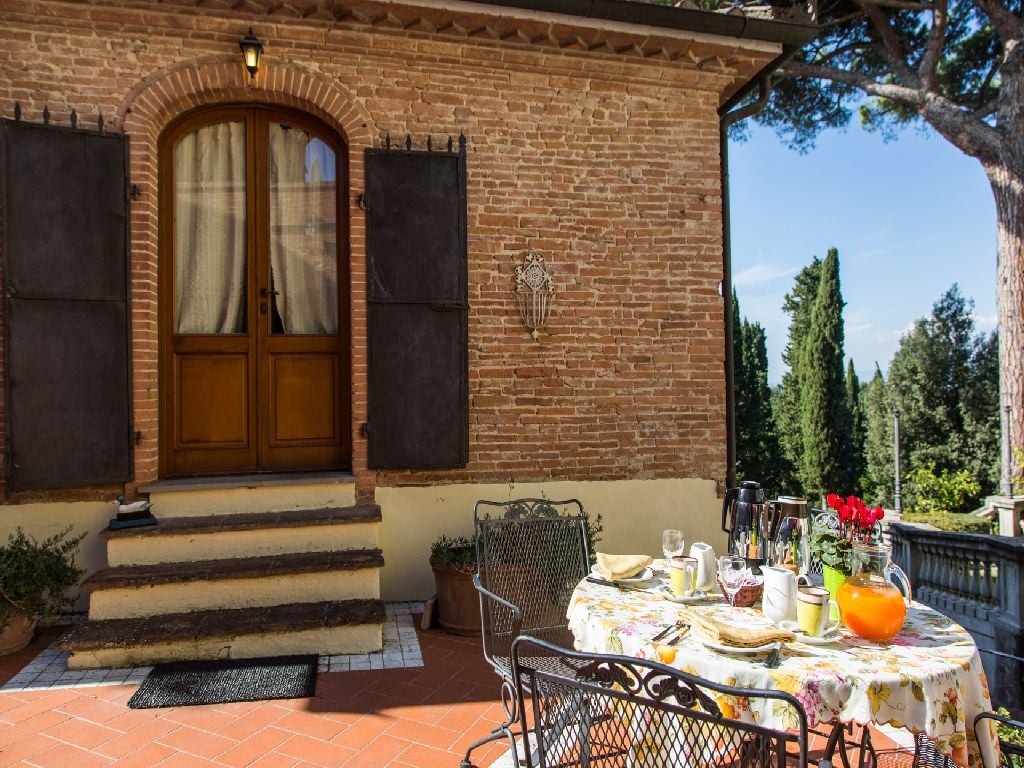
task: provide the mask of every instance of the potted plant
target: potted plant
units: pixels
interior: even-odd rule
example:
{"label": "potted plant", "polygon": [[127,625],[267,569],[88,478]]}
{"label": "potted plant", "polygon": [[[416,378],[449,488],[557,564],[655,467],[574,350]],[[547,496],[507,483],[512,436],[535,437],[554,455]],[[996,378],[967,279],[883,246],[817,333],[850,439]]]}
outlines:
{"label": "potted plant", "polygon": [[834,600],[838,589],[852,572],[852,544],[856,541],[870,542],[875,527],[885,514],[882,507],[869,508],[860,498],[853,496],[844,498],[834,494],[827,494],[826,503],[835,512],[838,522],[836,527],[824,526],[812,528],[810,546],[813,555],[822,563],[824,585]]}
{"label": "potted plant", "polygon": [[84,534],[70,538],[70,527],[40,542],[30,535],[25,534],[20,527],[10,534],[6,546],[0,548],[0,654],[11,653],[23,648],[31,642],[37,620],[58,615],[72,604],[75,598],[68,595],[68,590],[77,586],[84,571],[76,567],[75,555]]}
{"label": "potted plant", "polygon": [[449,537],[443,534],[431,546],[430,564],[434,573],[436,587],[438,620],[443,630],[460,635],[479,635],[481,631],[479,601],[472,579],[476,569],[476,549],[474,540],[466,537]]}

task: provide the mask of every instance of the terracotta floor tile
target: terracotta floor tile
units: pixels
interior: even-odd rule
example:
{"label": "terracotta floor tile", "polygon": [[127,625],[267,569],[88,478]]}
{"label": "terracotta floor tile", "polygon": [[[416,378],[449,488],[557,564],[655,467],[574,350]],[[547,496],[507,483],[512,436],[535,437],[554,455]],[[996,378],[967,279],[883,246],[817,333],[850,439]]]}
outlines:
{"label": "terracotta floor tile", "polygon": [[249,765],[262,756],[272,752],[276,748],[292,737],[292,733],[276,727],[267,727],[250,736],[217,757],[217,762],[223,763],[234,768],[242,768]]}
{"label": "terracotta floor tile", "polygon": [[146,744],[153,743],[171,731],[183,726],[166,720],[157,719],[147,721],[95,747],[95,752],[114,758],[122,758],[137,751]]}
{"label": "terracotta floor tile", "polygon": [[276,748],[276,752],[294,757],[299,760],[304,760],[326,768],[335,768],[345,763],[353,757],[357,752],[356,750],[342,745],[301,735],[295,735]]}
{"label": "terracotta floor tile", "polygon": [[33,733],[40,733],[61,723],[71,720],[70,716],[58,711],[50,710],[39,712],[24,720],[15,724],[6,725],[0,729],[0,749],[15,741],[23,735]]}
{"label": "terracotta floor tile", "polygon": [[350,761],[345,764],[345,768],[382,768],[390,763],[414,745],[404,740],[385,735],[381,735],[365,748],[359,751]]}
{"label": "terracotta floor tile", "polygon": [[451,768],[458,765],[459,760],[453,753],[421,745],[413,745],[402,754],[399,760],[404,764],[420,768]]}
{"label": "terracotta floor tile", "polygon": [[182,753],[194,755],[205,758],[214,758],[235,745],[234,741],[212,733],[187,726],[181,726],[158,738],[158,743],[171,747]]}
{"label": "terracotta floor tile", "polygon": [[29,734],[0,749],[0,766],[6,767],[17,764],[21,761],[60,744],[55,739],[39,734]]}
{"label": "terracotta floor tile", "polygon": [[299,762],[293,757],[274,752],[263,756],[250,763],[246,768],[291,768]]}
{"label": "terracotta floor tile", "polygon": [[247,713],[237,718],[231,723],[219,729],[217,733],[227,738],[241,741],[255,734],[286,716],[290,713],[274,707],[262,706],[253,709],[251,703],[247,703],[251,709]]}
{"label": "terracotta floor tile", "polygon": [[395,724],[401,721],[389,716],[370,714],[362,717],[355,723],[344,730],[333,739],[335,743],[357,750],[365,747]]}
{"label": "terracotta floor tile", "polygon": [[126,708],[94,697],[81,697],[58,707],[57,711],[82,720],[109,725],[111,720],[114,720],[124,714]]}
{"label": "terracotta floor tile", "polygon": [[68,719],[43,731],[44,735],[91,750],[97,746],[121,735],[120,731],[87,720],[75,719]]}
{"label": "terracotta floor tile", "polygon": [[175,753],[171,748],[155,743],[148,743],[121,757],[111,764],[116,768],[150,768]]}
{"label": "terracotta floor tile", "polygon": [[206,705],[172,708],[165,710],[163,717],[183,725],[189,726],[207,732],[216,732],[231,725],[239,719],[240,715],[232,714],[218,710],[212,706]]}
{"label": "terracotta floor tile", "polygon": [[452,744],[463,735],[459,732],[434,725],[426,725],[421,723],[404,721],[399,720],[389,728],[386,733],[413,743],[440,749],[450,749]]}
{"label": "terracotta floor tile", "polygon": [[217,763],[195,755],[179,753],[175,753],[155,765],[154,768],[217,768]]}
{"label": "terracotta floor tile", "polygon": [[350,726],[318,716],[314,713],[302,712],[291,712],[286,714],[282,718],[275,722],[275,727],[285,730],[327,741],[331,740]]}
{"label": "terracotta floor tile", "polygon": [[67,744],[58,744],[31,757],[32,764],[44,768],[105,768],[113,763],[110,759],[84,749]]}

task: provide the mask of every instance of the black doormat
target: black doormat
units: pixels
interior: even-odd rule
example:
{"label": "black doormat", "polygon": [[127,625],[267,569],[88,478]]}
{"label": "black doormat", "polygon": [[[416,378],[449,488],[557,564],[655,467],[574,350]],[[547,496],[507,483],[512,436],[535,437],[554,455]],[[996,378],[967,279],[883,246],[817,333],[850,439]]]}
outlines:
{"label": "black doormat", "polygon": [[318,658],[315,654],[251,659],[175,662],[156,665],[144,680],[141,686],[128,702],[129,708],[155,708],[307,697],[312,697],[315,692]]}

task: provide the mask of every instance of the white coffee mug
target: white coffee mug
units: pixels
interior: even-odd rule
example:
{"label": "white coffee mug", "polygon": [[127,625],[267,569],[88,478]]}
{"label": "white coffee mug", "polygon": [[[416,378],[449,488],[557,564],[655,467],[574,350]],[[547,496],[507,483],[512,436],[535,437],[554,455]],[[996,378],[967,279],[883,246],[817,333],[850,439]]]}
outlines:
{"label": "white coffee mug", "polygon": [[[800,629],[805,633],[812,636],[819,637],[829,634],[838,629],[841,619],[841,611],[836,601],[831,599],[828,591],[820,587],[800,587],[797,593],[797,622]],[[829,625],[830,612],[833,605],[839,616],[834,625]]]}

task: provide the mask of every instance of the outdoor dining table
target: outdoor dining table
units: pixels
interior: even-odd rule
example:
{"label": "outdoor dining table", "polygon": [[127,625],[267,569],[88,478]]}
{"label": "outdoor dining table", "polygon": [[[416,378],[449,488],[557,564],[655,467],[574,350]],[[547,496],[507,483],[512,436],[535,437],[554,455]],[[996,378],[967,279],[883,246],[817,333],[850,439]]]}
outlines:
{"label": "outdoor dining table", "polygon": [[[661,661],[689,673],[735,687],[780,690],[794,695],[804,707],[810,727],[825,723],[887,724],[925,734],[959,765],[981,768],[981,751],[990,767],[998,763],[995,735],[988,727],[976,737],[972,726],[976,715],[992,708],[977,645],[966,630],[942,614],[915,601],[909,609],[905,626],[897,636],[885,643],[863,640],[842,627],[835,642],[823,645],[794,642],[783,644],[781,663],[772,669],[765,665],[765,654],[723,652],[707,647],[697,632],[689,632],[669,647],[652,639],[678,620],[680,605],[667,598],[667,579],[658,571],[650,582],[623,588],[581,580],[572,596],[567,615],[577,650],[595,653],[611,653]],[[747,626],[771,625],[759,607],[731,609],[720,595],[684,606],[709,616]],[[790,708],[764,705],[764,711],[751,711],[751,701],[725,702],[741,715],[782,730],[794,726]]]}

